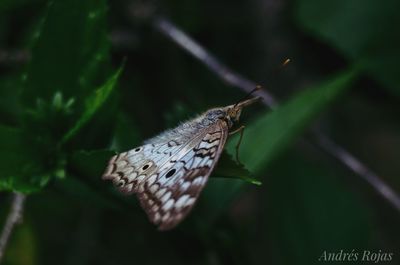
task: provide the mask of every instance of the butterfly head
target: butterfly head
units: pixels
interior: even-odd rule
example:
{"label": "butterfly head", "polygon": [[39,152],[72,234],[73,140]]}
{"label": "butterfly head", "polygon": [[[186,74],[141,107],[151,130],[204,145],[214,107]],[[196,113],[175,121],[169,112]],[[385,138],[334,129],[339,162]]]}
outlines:
{"label": "butterfly head", "polygon": [[233,105],[230,105],[226,107],[215,108],[210,110],[205,113],[205,119],[203,119],[203,124],[206,125],[217,121],[218,120],[222,120],[226,121],[230,129],[237,121],[238,123],[243,108],[256,102],[261,99],[259,98],[261,97],[255,97],[253,98],[244,100],[237,103]]}
{"label": "butterfly head", "polygon": [[227,122],[229,128],[231,128],[237,121],[238,123],[243,108],[256,102],[262,98],[259,97],[250,98],[251,94],[263,88],[261,86],[257,85],[254,89],[249,92],[244,98],[236,103],[236,104],[225,107],[219,108],[215,108],[210,110],[205,113],[205,117],[202,121],[203,125],[207,125],[221,119]]}
{"label": "butterfly head", "polygon": [[261,97],[255,97],[253,98],[241,101],[233,105],[228,106],[224,108],[225,116],[224,118],[227,122],[229,126],[230,127],[231,127],[237,122],[238,122],[243,108],[256,102],[261,99],[259,98]]}

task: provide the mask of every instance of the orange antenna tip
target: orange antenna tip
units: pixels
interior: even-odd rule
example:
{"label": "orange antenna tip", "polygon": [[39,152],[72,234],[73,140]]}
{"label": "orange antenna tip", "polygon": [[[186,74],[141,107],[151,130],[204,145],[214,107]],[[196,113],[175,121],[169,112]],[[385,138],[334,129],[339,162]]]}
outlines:
{"label": "orange antenna tip", "polygon": [[282,67],[286,66],[290,61],[291,63],[291,59],[289,58],[288,58],[282,63]]}

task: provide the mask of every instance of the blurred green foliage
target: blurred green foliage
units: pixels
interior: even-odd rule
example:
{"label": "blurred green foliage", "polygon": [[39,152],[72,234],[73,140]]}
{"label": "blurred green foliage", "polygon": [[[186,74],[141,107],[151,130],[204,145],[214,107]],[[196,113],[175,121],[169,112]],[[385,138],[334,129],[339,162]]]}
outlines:
{"label": "blurred green foliage", "polygon": [[396,96],[400,96],[400,92],[398,84],[398,59],[400,55],[400,35],[396,30],[392,30],[394,25],[400,25],[400,18],[398,15],[398,1],[394,0],[376,1],[366,0],[342,0],[325,2],[313,0],[299,1],[298,17],[299,24],[305,28],[326,40],[339,50],[348,58],[359,63],[367,70],[378,80],[384,84],[384,88],[391,90]]}
{"label": "blurred green foliage", "polygon": [[[395,253],[397,263],[399,245],[399,214],[372,191],[367,185],[308,145],[293,143],[310,127],[317,126],[347,143],[363,158],[377,168],[387,168],[398,173],[399,168],[388,164],[398,158],[400,142],[398,125],[399,103],[397,83],[399,78],[395,64],[399,57],[399,35],[391,27],[399,20],[395,13],[400,5],[395,1],[312,1],[242,2],[218,1],[212,4],[199,1],[164,3],[134,1],[22,0],[16,1],[2,0],[0,4],[0,51],[26,50],[29,55],[25,62],[9,63],[0,55],[0,191],[0,220],[5,220],[10,191],[28,192],[24,223],[15,232],[7,249],[5,264],[263,264],[316,264],[323,251],[379,250]],[[148,222],[135,197],[120,195],[112,186],[100,179],[108,160],[115,152],[131,149],[145,139],[215,105],[231,104],[244,95],[221,83],[215,76],[150,27],[152,23],[141,16],[149,11],[166,14],[231,66],[252,77],[286,100],[274,111],[265,110],[260,104],[244,110],[242,120],[246,127],[240,149],[241,166],[233,159],[238,136],[231,137],[215,171],[190,216],[176,229],[161,234]],[[372,105],[379,109],[386,120],[384,137],[374,134],[368,138],[348,130],[366,116],[363,111]],[[368,124],[382,124],[382,118],[371,115],[366,118]],[[384,156],[368,156],[375,145],[382,148]],[[288,56],[294,57],[293,63],[281,69],[278,65]],[[400,188],[400,180],[387,176],[391,185]],[[340,106],[329,113],[324,112],[334,101]]]}

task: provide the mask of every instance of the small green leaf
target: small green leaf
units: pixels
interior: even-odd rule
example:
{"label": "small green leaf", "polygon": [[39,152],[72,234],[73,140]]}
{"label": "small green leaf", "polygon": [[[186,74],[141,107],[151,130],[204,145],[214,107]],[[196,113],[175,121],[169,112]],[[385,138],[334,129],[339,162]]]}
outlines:
{"label": "small green leaf", "polygon": [[80,129],[90,120],[103,105],[106,102],[117,83],[119,77],[122,71],[122,67],[113,74],[106,83],[95,91],[89,96],[86,102],[82,115],[78,119],[74,126],[66,133],[62,140],[62,144],[66,142],[77,134]]}
{"label": "small green leaf", "polygon": [[233,160],[232,156],[225,151],[223,151],[216,167],[216,168],[211,176],[214,177],[236,178],[256,185],[261,185],[260,181],[251,177],[251,173],[245,168],[243,164],[239,164],[238,162]]}

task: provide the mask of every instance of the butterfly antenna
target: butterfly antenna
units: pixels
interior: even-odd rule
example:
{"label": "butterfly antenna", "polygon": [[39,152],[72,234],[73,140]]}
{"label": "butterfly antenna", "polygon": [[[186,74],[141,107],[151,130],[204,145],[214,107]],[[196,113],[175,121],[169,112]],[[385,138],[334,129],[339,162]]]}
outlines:
{"label": "butterfly antenna", "polygon": [[244,101],[250,98],[251,95],[255,92],[262,89],[263,88],[259,85],[255,85],[257,86],[252,90],[244,97],[235,104],[234,107],[235,108],[239,103]]}
{"label": "butterfly antenna", "polygon": [[292,59],[288,58],[281,64],[281,67],[285,67],[287,64],[291,62],[291,60]]}

